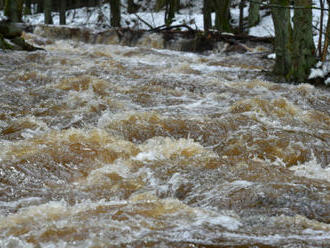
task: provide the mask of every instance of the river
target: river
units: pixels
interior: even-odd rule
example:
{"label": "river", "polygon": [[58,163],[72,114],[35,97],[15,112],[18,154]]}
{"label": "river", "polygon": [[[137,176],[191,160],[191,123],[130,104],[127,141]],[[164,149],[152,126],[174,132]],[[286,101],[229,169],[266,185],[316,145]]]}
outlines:
{"label": "river", "polygon": [[265,80],[262,70],[269,70],[272,64],[252,53],[246,55],[217,53],[206,55],[148,48],[113,45],[93,45],[68,40],[51,42],[44,46],[46,51],[29,52],[0,52],[0,248],[61,247],[290,247],[329,247],[330,237],[330,89],[314,87],[308,84],[292,85],[275,83]]}

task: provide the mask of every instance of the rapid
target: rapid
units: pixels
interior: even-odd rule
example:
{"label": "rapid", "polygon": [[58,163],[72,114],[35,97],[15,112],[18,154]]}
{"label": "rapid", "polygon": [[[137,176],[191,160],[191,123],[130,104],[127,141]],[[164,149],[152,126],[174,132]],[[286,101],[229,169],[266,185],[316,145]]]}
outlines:
{"label": "rapid", "polygon": [[330,90],[306,84],[294,85],[274,83],[266,80],[262,71],[271,69],[270,62],[252,52],[245,55],[230,53],[215,53],[206,55],[142,47],[90,44],[67,40],[57,40],[44,46],[46,51],[29,52],[0,52],[0,248],[65,247],[260,247],[329,247],[330,233]]}

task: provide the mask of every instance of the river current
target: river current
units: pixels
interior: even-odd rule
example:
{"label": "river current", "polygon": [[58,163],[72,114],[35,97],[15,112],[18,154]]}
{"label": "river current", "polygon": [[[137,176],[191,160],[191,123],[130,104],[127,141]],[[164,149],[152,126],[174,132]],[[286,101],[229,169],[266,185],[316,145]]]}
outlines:
{"label": "river current", "polygon": [[217,53],[205,55],[149,48],[112,45],[92,45],[67,40],[54,42],[44,46],[46,51],[29,52],[0,52],[0,248],[61,247],[294,247],[330,247],[330,89],[314,87],[308,84],[293,85],[273,83],[264,79],[262,71],[271,69],[269,62],[252,52],[246,55]]}

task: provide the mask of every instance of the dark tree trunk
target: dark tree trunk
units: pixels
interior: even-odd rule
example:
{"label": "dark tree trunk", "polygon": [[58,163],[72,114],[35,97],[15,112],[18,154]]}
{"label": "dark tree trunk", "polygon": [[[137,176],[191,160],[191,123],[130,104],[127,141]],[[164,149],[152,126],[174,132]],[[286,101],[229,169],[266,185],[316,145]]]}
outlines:
{"label": "dark tree trunk", "polygon": [[245,0],[241,0],[239,6],[240,11],[239,16],[239,33],[243,33],[244,31],[244,21],[243,23],[244,16],[244,12]]}
{"label": "dark tree trunk", "polygon": [[140,6],[136,4],[135,5],[134,0],[128,0],[127,3],[127,12],[130,13],[136,13],[138,11],[139,7]]}
{"label": "dark tree trunk", "polygon": [[154,8],[156,12],[157,10],[157,12],[161,10],[165,5],[166,4],[166,0],[156,0],[155,7]]}
{"label": "dark tree trunk", "polygon": [[4,13],[8,18],[11,22],[21,22],[21,13],[19,13],[19,6],[17,1],[13,0],[6,0],[5,3],[5,8]]}
{"label": "dark tree trunk", "polygon": [[38,0],[37,5],[37,13],[43,13],[44,11],[44,0]]}
{"label": "dark tree trunk", "polygon": [[317,50],[318,48],[318,55],[321,59],[322,55],[322,47],[323,31],[324,15],[324,6],[325,0],[319,0],[321,10],[320,11],[320,22],[319,27],[320,25],[319,33],[318,46]]}
{"label": "dark tree trunk", "polygon": [[[294,9],[293,25],[293,29],[291,25],[290,14],[290,8],[280,8],[272,7],[272,15],[275,31],[275,41],[274,45],[276,56],[275,66],[273,70],[275,75],[276,74],[283,77],[287,80],[300,82],[307,80],[310,69],[316,61],[315,54],[315,49],[312,32],[312,19],[311,0],[296,0],[296,7],[307,7],[304,9]],[[289,0],[272,0],[271,3],[285,7],[289,7]]]}
{"label": "dark tree trunk", "polygon": [[98,5],[98,1],[94,0],[88,0],[88,7],[94,7]]}
{"label": "dark tree trunk", "polygon": [[52,15],[51,16],[52,4],[52,0],[44,0],[44,12],[45,24],[53,24]]}
{"label": "dark tree trunk", "polygon": [[310,73],[310,69],[316,62],[315,47],[313,39],[312,14],[312,0],[296,0],[295,3],[298,6],[305,7],[305,9],[295,9],[294,12],[293,23],[294,27],[293,32],[293,53],[292,57],[293,61],[291,69],[291,80],[295,80],[301,82],[307,79]]}
{"label": "dark tree trunk", "polygon": [[76,0],[74,1],[75,5],[74,3],[74,8],[77,9],[81,7],[82,5],[80,1],[81,0]]}
{"label": "dark tree trunk", "polygon": [[110,4],[110,23],[112,27],[120,27],[121,17],[121,11],[120,0],[109,0]]}
{"label": "dark tree trunk", "polygon": [[249,11],[248,22],[248,26],[251,27],[256,26],[260,21],[260,14],[259,16],[260,6],[261,0],[255,0],[255,2],[250,2]]}
{"label": "dark tree trunk", "polygon": [[173,20],[175,16],[175,12],[177,8],[176,3],[177,5],[177,1],[175,0],[166,0],[165,18],[165,22],[166,26],[170,26],[173,21]]}
{"label": "dark tree trunk", "polygon": [[217,29],[218,30],[222,32],[231,32],[232,29],[230,23],[230,0],[214,0],[213,2],[215,11],[216,13],[216,18],[215,25]]}
{"label": "dark tree trunk", "polygon": [[204,0],[203,5],[203,14],[204,28],[205,32],[208,32],[212,27],[212,21],[211,17],[212,9],[211,0]]}
{"label": "dark tree trunk", "polygon": [[60,0],[60,7],[59,5],[60,11],[59,9],[60,17],[60,25],[66,25],[66,0]]}
{"label": "dark tree trunk", "polygon": [[31,0],[25,0],[24,14],[27,15],[31,15],[32,14],[31,7]]}
{"label": "dark tree trunk", "polygon": [[[329,43],[330,31],[330,18],[328,18],[326,30],[324,41],[324,42],[322,53],[321,60],[323,63],[326,59],[328,50]],[[328,4],[328,6],[330,6],[329,3],[330,5],[330,0],[327,0]]]}
{"label": "dark tree trunk", "polygon": [[[290,69],[292,61],[291,54],[291,50],[292,30],[290,22],[290,10],[285,8],[278,8],[274,7],[272,10],[272,16],[274,25],[275,33],[275,37],[274,48],[276,56],[275,65],[273,70],[275,74],[286,76],[289,72],[289,67]],[[272,3],[277,5],[281,4],[283,7],[289,6],[289,0],[286,0],[284,4],[281,0],[272,0],[271,4]]]}

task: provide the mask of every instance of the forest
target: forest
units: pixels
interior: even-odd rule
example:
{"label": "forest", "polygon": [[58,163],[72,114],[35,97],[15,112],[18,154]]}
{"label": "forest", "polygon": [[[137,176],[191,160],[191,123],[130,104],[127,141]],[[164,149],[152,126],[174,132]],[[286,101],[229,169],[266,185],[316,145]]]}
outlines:
{"label": "forest", "polygon": [[[260,0],[243,0],[239,1],[227,0],[202,0],[198,5],[203,16],[203,29],[198,31],[198,36],[210,37],[210,33],[231,33],[238,37],[247,36],[248,29],[259,24],[261,16],[261,10],[267,10],[272,17],[275,32],[273,46],[276,57],[273,74],[287,81],[294,82],[304,82],[308,80],[312,68],[317,62],[324,63],[327,57],[329,31],[330,27],[325,24],[327,13],[325,0],[320,0],[317,8],[312,0],[303,0],[291,1],[273,0],[265,2]],[[153,27],[137,15],[139,19],[151,29],[155,30],[164,29],[184,29],[188,27],[188,31],[192,29],[189,25],[183,24],[178,26],[173,24],[176,15],[181,9],[196,5],[196,1],[187,0],[183,1],[178,0],[136,1],[132,0],[124,1],[116,0],[106,1],[84,0],[59,1],[45,0],[1,0],[0,8],[4,10],[4,14],[7,18],[6,22],[1,23],[1,35],[5,38],[17,37],[20,33],[17,29],[17,25],[9,24],[22,22],[22,17],[34,13],[44,13],[44,24],[53,24],[52,12],[59,12],[59,25],[66,25],[66,11],[86,7],[96,7],[103,4],[109,4],[110,9],[108,18],[110,28],[120,28],[122,23],[121,18],[122,11],[132,14],[142,11],[156,12],[163,11],[164,15],[163,25],[159,27]],[[317,27],[313,24],[313,15],[311,11],[316,8],[319,13],[319,23]],[[239,8],[239,16],[238,20],[233,20],[230,10],[233,6]],[[14,42],[22,44],[26,48],[31,48],[18,38],[14,38]],[[11,47],[1,37],[1,48]],[[244,10],[248,5],[248,13],[244,15]],[[314,41],[315,34],[319,37]]]}

